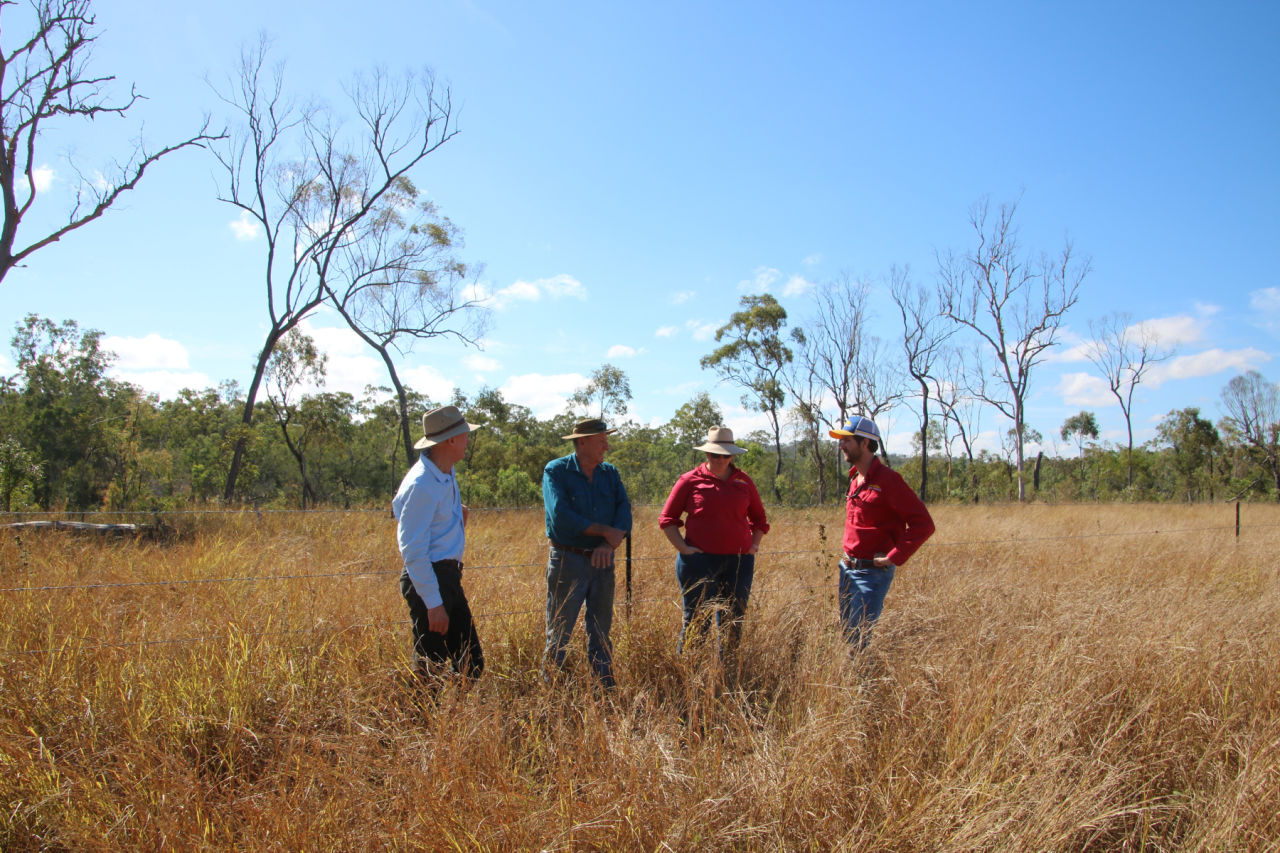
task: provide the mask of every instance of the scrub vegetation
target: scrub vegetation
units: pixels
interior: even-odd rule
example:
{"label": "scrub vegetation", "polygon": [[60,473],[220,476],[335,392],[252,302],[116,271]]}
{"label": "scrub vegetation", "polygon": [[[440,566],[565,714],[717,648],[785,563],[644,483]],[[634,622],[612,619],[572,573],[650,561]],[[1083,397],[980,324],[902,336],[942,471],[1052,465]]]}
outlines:
{"label": "scrub vegetation", "polygon": [[1280,508],[1247,505],[1238,540],[1231,507],[1133,504],[1118,506],[944,506],[935,509],[939,532],[899,574],[870,651],[852,662],[835,629],[833,554],[842,530],[838,508],[776,510],[761,552],[737,677],[721,678],[708,654],[675,655],[679,613],[671,549],[658,531],[653,507],[638,511],[629,616],[620,572],[615,632],[618,690],[601,697],[588,676],[550,689],[540,679],[545,548],[539,511],[473,511],[464,577],[489,664],[480,683],[425,693],[410,680],[408,613],[398,593],[393,520],[384,512],[173,515],[165,538],[106,540],[50,531],[0,532],[0,847],[6,850],[745,849],[940,850],[1275,850],[1280,844],[1280,568]]}

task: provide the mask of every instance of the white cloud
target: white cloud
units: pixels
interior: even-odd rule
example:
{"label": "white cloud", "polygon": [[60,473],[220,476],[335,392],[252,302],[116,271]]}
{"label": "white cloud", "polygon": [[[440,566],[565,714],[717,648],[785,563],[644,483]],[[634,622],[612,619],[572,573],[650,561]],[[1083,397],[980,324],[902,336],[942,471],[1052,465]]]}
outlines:
{"label": "white cloud", "polygon": [[533,373],[509,377],[499,389],[506,400],[526,406],[540,419],[550,418],[564,411],[570,395],[587,382],[587,377],[577,373],[549,375]]}
{"label": "white cloud", "polygon": [[452,380],[445,377],[433,367],[427,366],[419,366],[400,371],[400,377],[403,383],[414,390],[427,396],[430,400],[441,404],[448,403],[453,397],[455,386]]}
{"label": "white cloud", "polygon": [[236,240],[244,242],[255,240],[261,232],[261,225],[251,215],[248,211],[242,211],[239,217],[228,224]]}
{"label": "white cloud", "polygon": [[480,372],[492,372],[500,369],[501,365],[497,360],[480,354],[469,354],[463,360],[464,364],[472,370]]}
{"label": "white cloud", "polygon": [[162,400],[174,399],[184,389],[202,390],[212,387],[216,384],[204,373],[192,371],[164,370],[146,370],[134,371],[114,369],[110,372],[113,378],[140,387],[146,392],[155,394]]}
{"label": "white cloud", "polygon": [[365,354],[368,348],[367,344],[346,326],[335,327],[331,326],[316,326],[312,319],[304,319],[299,325],[299,330],[313,339],[316,343],[331,359]]}
{"label": "white cloud", "polygon": [[[1159,349],[1168,349],[1200,343],[1205,339],[1206,317],[1215,310],[1210,306],[1198,305],[1202,316],[1178,315],[1144,320],[1129,325],[1125,330],[1128,338],[1133,341],[1146,340]],[[1048,360],[1052,362],[1073,363],[1088,361],[1099,349],[1099,343],[1095,340],[1083,338],[1068,329],[1064,329],[1061,338],[1062,347],[1050,352]]]}
{"label": "white cloud", "polygon": [[820,253],[815,253],[804,258],[801,262],[803,266],[812,267],[819,265],[823,259],[823,255]]}
{"label": "white cloud", "polygon": [[1096,350],[1097,344],[1091,340],[1083,339],[1069,329],[1064,329],[1059,340],[1060,345],[1049,350],[1045,361],[1054,362],[1074,363],[1087,361],[1092,353]]}
{"label": "white cloud", "polygon": [[[299,324],[299,330],[313,339],[318,349],[326,355],[324,386],[308,383],[299,388],[301,394],[314,394],[321,391],[349,393],[358,399],[362,397],[367,386],[388,386],[390,382],[385,366],[362,339],[345,326],[319,326],[309,317]],[[419,367],[398,370],[401,381],[414,390],[425,394],[435,401],[447,401],[452,395],[453,382],[444,379],[434,368]]]}
{"label": "white cloud", "polygon": [[1137,338],[1144,336],[1158,345],[1164,347],[1171,347],[1199,343],[1204,337],[1205,321],[1204,316],[1198,318],[1185,315],[1180,315],[1172,317],[1156,318],[1139,322],[1130,327],[1129,331]]}
{"label": "white cloud", "polygon": [[541,301],[544,297],[552,299],[573,298],[584,301],[587,297],[586,288],[576,279],[566,274],[561,274],[556,276],[532,281],[518,280],[508,287],[493,291],[486,285],[478,285],[473,288],[464,288],[464,294],[483,302],[497,310],[502,310],[514,303]]}
{"label": "white cloud", "polygon": [[1280,313],[1280,287],[1268,287],[1250,293],[1250,305],[1253,310],[1270,313]]}
{"label": "white cloud", "polygon": [[797,275],[792,275],[787,281],[783,288],[783,295],[788,297],[795,296],[800,296],[808,293],[815,287],[814,283],[810,282],[801,276]]}
{"label": "white cloud", "polygon": [[487,303],[494,297],[491,289],[487,284],[479,282],[468,282],[460,287],[459,292],[460,298],[465,302],[471,302],[483,304]]}
{"label": "white cloud", "polygon": [[1256,369],[1272,357],[1256,347],[1230,351],[1214,348],[1197,354],[1181,356],[1157,364],[1152,367],[1147,384],[1158,389],[1165,381],[1203,377],[1226,371],[1243,372],[1252,369]]}
{"label": "white cloud", "polygon": [[675,326],[665,326],[658,328],[655,332],[655,336],[662,338],[672,338],[678,333],[679,329]]}
{"label": "white cloud", "polygon": [[769,292],[776,283],[783,278],[783,274],[775,268],[761,267],[756,269],[752,279],[741,281],[738,286],[739,290],[746,293],[762,293]]}
{"label": "white cloud", "polygon": [[679,396],[687,399],[693,396],[696,392],[706,390],[706,383],[696,380],[692,380],[674,385],[665,386],[659,390],[659,393],[666,395]]}
{"label": "white cloud", "polygon": [[1273,334],[1280,333],[1280,288],[1270,287],[1255,291],[1250,294],[1250,306],[1255,315],[1254,321],[1257,326]]}
{"label": "white cloud", "polygon": [[1060,377],[1057,389],[1065,404],[1073,406],[1078,405],[1083,406],[1104,407],[1118,404],[1107,383],[1099,377],[1086,373],[1066,373]]}
{"label": "white cloud", "polygon": [[699,320],[688,320],[685,325],[691,332],[694,339],[698,341],[706,341],[713,338],[718,327],[715,323],[705,323]]}
{"label": "white cloud", "polygon": [[112,336],[105,336],[102,341],[103,348],[116,354],[116,367],[122,370],[132,371],[147,370],[186,370],[189,366],[188,352],[180,342],[153,333],[140,338]]}
{"label": "white cloud", "polygon": [[606,358],[631,358],[643,353],[644,349],[636,349],[626,345],[616,344],[609,348],[606,354]]}
{"label": "white cloud", "polygon": [[696,295],[696,291],[680,291],[671,296],[670,303],[676,305],[683,304],[693,299]]}
{"label": "white cloud", "polygon": [[34,184],[36,192],[45,192],[49,190],[53,183],[56,176],[54,170],[46,165],[42,165],[32,170]]}

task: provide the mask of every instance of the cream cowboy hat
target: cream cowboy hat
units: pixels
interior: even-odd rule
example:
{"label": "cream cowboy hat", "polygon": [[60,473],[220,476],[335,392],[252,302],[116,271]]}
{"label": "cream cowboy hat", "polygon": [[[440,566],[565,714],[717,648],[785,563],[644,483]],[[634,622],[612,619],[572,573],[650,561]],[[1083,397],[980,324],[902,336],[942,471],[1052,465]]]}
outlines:
{"label": "cream cowboy hat", "polygon": [[724,455],[738,455],[748,453],[747,449],[737,446],[734,442],[733,433],[729,428],[717,426],[709,429],[707,435],[707,439],[704,444],[694,448],[695,450]]}
{"label": "cream cowboy hat", "polygon": [[414,448],[419,450],[428,448],[454,437],[477,430],[481,426],[469,424],[455,406],[450,405],[438,408],[424,414],[422,418],[424,436],[415,443]]}
{"label": "cream cowboy hat", "polygon": [[580,421],[576,424],[572,433],[568,435],[563,436],[564,439],[573,439],[592,436],[603,433],[607,434],[615,432],[617,428],[609,429],[603,420],[594,418]]}

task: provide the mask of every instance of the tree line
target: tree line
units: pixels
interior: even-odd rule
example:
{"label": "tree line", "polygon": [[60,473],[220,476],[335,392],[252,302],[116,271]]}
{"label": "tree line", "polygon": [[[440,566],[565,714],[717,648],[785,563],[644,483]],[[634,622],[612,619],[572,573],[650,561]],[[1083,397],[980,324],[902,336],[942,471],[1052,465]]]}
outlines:
{"label": "tree line", "polygon": [[[725,415],[705,391],[685,402],[661,426],[641,425],[624,417],[632,395],[625,372],[608,363],[595,371],[556,417],[540,418],[493,387],[437,402],[409,388],[369,387],[360,399],[346,392],[297,393],[302,381],[323,382],[325,358],[296,330],[285,338],[265,367],[265,400],[255,403],[255,418],[247,428],[241,418],[246,396],[234,382],[162,400],[109,376],[112,354],[102,349],[102,332],[28,315],[11,340],[17,371],[0,383],[0,510],[160,510],[224,504],[225,476],[243,447],[235,502],[282,508],[384,506],[414,456],[402,439],[401,394],[411,412],[421,412],[448,401],[461,407],[472,422],[481,424],[458,471],[465,502],[478,506],[538,506],[544,463],[570,450],[563,437],[583,414],[601,415],[619,426],[610,453],[636,503],[661,503],[677,476],[701,460],[694,448]],[[1252,371],[1232,379],[1222,390],[1223,416],[1215,426],[1194,407],[1171,411],[1158,423],[1156,438],[1132,449],[1099,442],[1096,416],[1086,410],[1065,420],[1059,435],[1078,449],[1075,458],[1037,456],[1030,464],[1025,496],[1048,500],[1210,501],[1229,498],[1276,499],[1280,494],[1276,476],[1280,390]],[[775,500],[789,504],[835,503],[841,499],[847,473],[833,441],[813,430],[814,413],[798,400],[779,411],[780,427],[756,431],[738,440],[749,452],[735,461]],[[939,416],[907,448],[889,449],[886,458],[918,488],[932,458],[931,501],[1006,501],[1020,498],[1013,429],[1001,449],[957,453]],[[1028,438],[1043,439],[1029,426]]]}

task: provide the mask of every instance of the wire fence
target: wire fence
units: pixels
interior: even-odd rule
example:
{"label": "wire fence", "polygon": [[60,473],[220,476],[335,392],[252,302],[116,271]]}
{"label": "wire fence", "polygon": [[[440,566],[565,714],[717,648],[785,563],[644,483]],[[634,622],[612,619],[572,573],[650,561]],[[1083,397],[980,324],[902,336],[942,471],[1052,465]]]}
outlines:
{"label": "wire fence", "polygon": [[[401,574],[401,568],[387,569],[360,568],[349,570],[321,572],[242,575],[207,578],[174,578],[140,581],[109,581],[0,587],[0,595],[11,596],[38,593],[72,593],[112,589],[348,579],[379,579]],[[1050,542],[1077,541],[1104,538],[1201,534],[1234,530],[1237,539],[1241,533],[1238,520],[1235,525],[1220,525],[1002,538],[941,541],[929,540],[929,549],[998,546],[1024,546]],[[181,645],[226,640],[227,633],[213,635],[77,645],[78,649],[113,649]],[[771,557],[820,557],[834,561],[843,551],[837,547],[813,549],[794,549],[765,552]],[[531,562],[465,565],[466,572],[545,568],[545,560]],[[345,625],[332,628],[328,633],[335,635],[354,630],[409,625],[408,618]],[[257,637],[305,634],[314,636],[318,629],[314,626],[301,629],[280,629],[240,632],[240,636]],[[541,608],[507,611],[493,611],[473,614],[476,620],[542,614]],[[628,588],[626,606],[657,603],[677,604],[677,600],[671,597],[632,599]],[[675,558],[668,550],[658,554],[632,555],[630,562],[670,561]],[[63,646],[15,650],[15,654],[47,654],[60,651],[77,638],[69,636]],[[1280,523],[1249,524],[1250,531],[1280,528]],[[380,510],[327,511],[309,510],[305,512],[384,512]],[[244,511],[218,510],[213,513],[244,513]],[[281,510],[277,512],[303,512],[299,510]],[[178,511],[183,514],[205,511]],[[371,559],[356,562],[372,563]]]}

